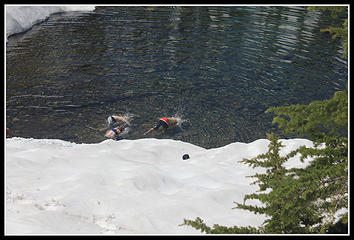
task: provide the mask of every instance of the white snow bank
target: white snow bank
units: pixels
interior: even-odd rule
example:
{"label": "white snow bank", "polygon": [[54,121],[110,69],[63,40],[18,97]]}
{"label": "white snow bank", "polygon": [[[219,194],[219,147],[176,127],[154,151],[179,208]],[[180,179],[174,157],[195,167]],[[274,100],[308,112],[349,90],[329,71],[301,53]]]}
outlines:
{"label": "white snow bank", "polygon": [[9,5],[5,6],[6,12],[6,39],[11,35],[16,33],[23,32],[29,29],[34,25],[47,19],[51,14],[59,12],[72,11],[93,11],[96,7],[93,5],[70,5],[62,6],[58,5],[58,6],[54,5],[48,6],[24,6]]}
{"label": "white snow bank", "polygon": [[[223,147],[208,150],[188,143],[173,140],[149,139],[113,141],[107,140],[97,144],[78,144],[57,140],[42,140],[18,138],[7,138],[6,143],[6,195],[5,228],[6,234],[201,234],[200,231],[188,226],[178,226],[186,219],[193,220],[200,216],[208,225],[219,224],[229,226],[259,226],[264,221],[264,216],[254,214],[248,211],[232,209],[235,205],[234,201],[242,202],[244,195],[257,191],[258,187],[250,184],[254,179],[246,177],[258,171],[238,162],[243,158],[251,158],[267,151],[268,140],[262,139],[248,144],[242,143],[233,143]],[[304,139],[283,140],[285,146],[283,153],[296,148],[301,145],[312,146],[312,142]],[[299,167],[305,166],[296,156],[287,164]],[[187,153],[191,158],[183,161],[182,156]]]}

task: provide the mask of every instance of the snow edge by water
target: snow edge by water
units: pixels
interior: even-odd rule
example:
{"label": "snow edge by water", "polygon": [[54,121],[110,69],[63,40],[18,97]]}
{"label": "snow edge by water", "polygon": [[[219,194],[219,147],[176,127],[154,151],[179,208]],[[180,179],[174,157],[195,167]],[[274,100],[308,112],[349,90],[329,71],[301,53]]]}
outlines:
{"label": "snow edge by water", "polygon": [[6,28],[6,42],[8,37],[14,34],[27,31],[34,25],[44,21],[49,18],[51,14],[56,13],[70,11],[82,11],[86,12],[93,11],[96,7],[93,5],[49,5],[45,6],[37,5],[5,5],[5,9],[6,13],[5,17],[6,21],[5,30]]}

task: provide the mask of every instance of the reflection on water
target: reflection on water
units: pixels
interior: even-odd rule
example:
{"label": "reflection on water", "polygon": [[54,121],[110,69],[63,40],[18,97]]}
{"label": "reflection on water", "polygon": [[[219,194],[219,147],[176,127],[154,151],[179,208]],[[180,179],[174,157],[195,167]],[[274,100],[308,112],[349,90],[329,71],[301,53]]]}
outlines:
{"label": "reflection on water", "polygon": [[104,140],[103,133],[91,129],[105,127],[107,115],[130,113],[134,115],[128,139],[138,139],[161,116],[171,116],[176,114],[188,123],[183,128],[176,128],[166,133],[151,133],[148,137],[178,139],[208,148],[221,146],[234,142],[249,142],[266,137],[266,132],[277,131],[271,123],[272,115],[263,113],[268,107],[292,104],[306,104],[313,100],[329,99],[335,91],[344,89],[347,78],[347,60],[340,58],[342,51],[339,41],[333,42],[328,34],[319,31],[328,25],[328,16],[320,13],[310,12],[301,7],[242,7],[238,6],[180,7],[117,7],[98,7],[93,13],[65,13],[52,15],[48,21],[36,26],[28,33],[9,38],[6,51],[6,124],[20,136],[38,138],[57,138],[80,143],[95,143]]}

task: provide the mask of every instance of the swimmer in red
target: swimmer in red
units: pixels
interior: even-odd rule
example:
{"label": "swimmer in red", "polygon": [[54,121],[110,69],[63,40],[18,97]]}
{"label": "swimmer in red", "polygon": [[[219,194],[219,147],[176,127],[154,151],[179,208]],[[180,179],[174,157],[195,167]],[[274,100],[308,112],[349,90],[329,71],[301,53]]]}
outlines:
{"label": "swimmer in red", "polygon": [[8,137],[14,137],[15,135],[10,128],[6,128],[6,137],[10,136]]}
{"label": "swimmer in red", "polygon": [[164,118],[160,118],[158,122],[151,128],[142,135],[146,135],[151,131],[159,129],[161,126],[166,130],[170,127],[174,126],[178,123],[178,119],[174,118],[168,118],[162,117]]}

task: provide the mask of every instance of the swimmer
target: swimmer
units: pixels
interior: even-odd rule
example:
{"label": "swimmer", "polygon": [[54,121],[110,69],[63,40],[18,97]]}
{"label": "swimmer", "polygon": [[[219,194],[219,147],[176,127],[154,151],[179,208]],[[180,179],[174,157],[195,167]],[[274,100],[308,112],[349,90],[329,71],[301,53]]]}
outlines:
{"label": "swimmer", "polygon": [[161,126],[166,130],[170,127],[174,126],[180,121],[176,118],[168,118],[162,117],[164,118],[160,118],[158,122],[151,128],[142,135],[146,135],[151,131],[159,129]]}
{"label": "swimmer", "polygon": [[6,128],[6,136],[9,137],[14,137],[15,135],[10,128]]}
{"label": "swimmer", "polygon": [[105,137],[107,138],[114,139],[118,139],[120,134],[122,133],[124,127],[123,126],[119,126],[114,128],[113,128],[106,132]]}
{"label": "swimmer", "polygon": [[118,140],[126,127],[131,125],[127,118],[119,116],[109,116],[107,120],[108,121],[108,125],[110,129],[106,132],[105,137],[108,138]]}

